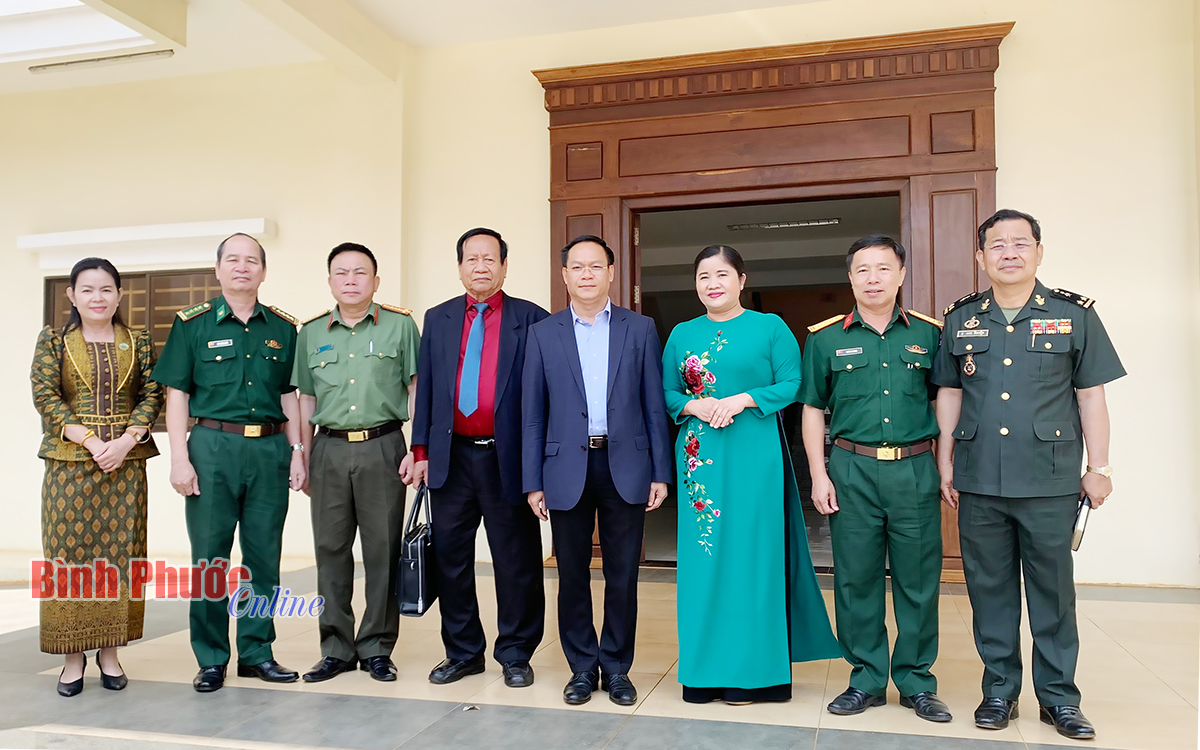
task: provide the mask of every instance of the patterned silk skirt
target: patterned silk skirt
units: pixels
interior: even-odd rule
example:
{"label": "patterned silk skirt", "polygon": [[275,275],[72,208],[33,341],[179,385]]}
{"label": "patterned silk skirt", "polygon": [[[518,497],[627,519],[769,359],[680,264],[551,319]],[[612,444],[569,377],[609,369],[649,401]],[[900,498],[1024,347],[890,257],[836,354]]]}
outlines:
{"label": "patterned silk skirt", "polygon": [[129,599],[129,560],[147,557],[147,480],[144,460],[126,460],[114,474],[104,474],[94,461],[61,461],[47,458],[42,495],[42,539],[45,558],[58,564],[93,566],[98,559],[117,570],[118,589],[101,598],[83,596],[80,590],[72,590],[69,597],[42,600],[40,612],[40,647],[44,653],[63,654],[124,645],[143,636],[144,602]]}

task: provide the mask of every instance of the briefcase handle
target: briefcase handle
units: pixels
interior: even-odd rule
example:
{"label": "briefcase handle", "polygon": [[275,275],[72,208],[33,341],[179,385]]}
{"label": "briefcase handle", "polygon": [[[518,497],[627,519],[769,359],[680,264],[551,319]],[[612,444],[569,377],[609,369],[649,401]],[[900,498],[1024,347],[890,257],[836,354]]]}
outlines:
{"label": "briefcase handle", "polygon": [[432,514],[429,505],[429,492],[426,484],[423,482],[418,486],[416,496],[410,509],[405,528],[405,535],[417,528],[419,521],[418,516],[424,508],[425,525],[432,535]]}

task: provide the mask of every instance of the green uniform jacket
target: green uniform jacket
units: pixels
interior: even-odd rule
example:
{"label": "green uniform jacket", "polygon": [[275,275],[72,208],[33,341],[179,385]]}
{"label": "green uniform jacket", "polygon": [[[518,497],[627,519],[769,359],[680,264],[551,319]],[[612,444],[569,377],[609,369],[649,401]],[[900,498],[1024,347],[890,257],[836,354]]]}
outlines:
{"label": "green uniform jacket", "polygon": [[830,437],[873,446],[902,446],[937,437],[938,429],[931,401],[936,391],[931,382],[931,370],[940,335],[939,324],[912,311],[906,312],[897,305],[888,328],[881,334],[865,325],[857,310],[811,327],[803,358],[804,369],[800,397],[802,403],[820,409],[831,408]]}
{"label": "green uniform jacket", "polygon": [[190,416],[243,424],[278,424],[286,421],[281,405],[281,395],[295,390],[290,381],[296,338],[296,320],[282,311],[258,303],[248,321],[244,324],[235,317],[222,296],[179,312],[154,371],[155,380],[164,385],[190,394]]}
{"label": "green uniform jacket", "polygon": [[1126,373],[1090,299],[1060,290],[1050,290],[1038,281],[1030,299],[1010,324],[993,298],[992,289],[967,296],[947,308],[941,347],[934,364],[934,384],[963,390],[962,411],[952,436],[955,440],[954,485],[959,491],[1010,498],[1062,496],[1080,492],[1083,440],[1076,390],[1109,383]]}
{"label": "green uniform jacket", "polygon": [[297,354],[290,381],[302,394],[317,397],[317,407],[311,421],[326,428],[341,430],[361,430],[398,420],[404,421],[409,418],[407,387],[417,371],[420,334],[408,310],[375,304],[370,312],[352,328],[344,323],[337,307],[307,322],[301,328],[297,342]]}

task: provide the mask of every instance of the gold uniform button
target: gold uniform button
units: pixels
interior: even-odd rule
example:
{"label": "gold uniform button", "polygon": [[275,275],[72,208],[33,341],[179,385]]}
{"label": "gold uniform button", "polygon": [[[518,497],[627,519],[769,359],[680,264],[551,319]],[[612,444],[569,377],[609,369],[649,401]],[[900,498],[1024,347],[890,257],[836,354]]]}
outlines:
{"label": "gold uniform button", "polygon": [[1006,331],[1010,333],[1014,332],[1015,328],[1011,325],[1007,325],[1006,327]]}
{"label": "gold uniform button", "polygon": [[351,411],[355,411],[356,410],[356,406],[354,405],[353,404],[350,408]]}
{"label": "gold uniform button", "polygon": [[349,358],[354,358],[354,354],[352,353],[350,353],[349,356]]}
{"label": "gold uniform button", "polygon": [[1010,358],[1005,358],[1002,363],[1006,366],[1011,366],[1013,362],[1014,361]]}
{"label": "gold uniform button", "polygon": [[253,385],[252,381],[248,381],[247,384],[248,386],[252,386]]}
{"label": "gold uniform button", "polygon": [[881,364],[884,368],[888,367],[888,363],[886,362],[885,362]]}
{"label": "gold uniform button", "polygon": [[883,419],[884,423],[890,423],[890,418],[886,418],[886,417]]}
{"label": "gold uniform button", "polygon": [[968,343],[965,347],[966,350],[969,351],[973,350],[973,345],[969,344]]}
{"label": "gold uniform button", "polygon": [[246,357],[247,359],[251,358],[251,355],[247,354]]}
{"label": "gold uniform button", "polygon": [[1055,433],[1056,437],[1060,437],[1061,435],[1061,431],[1057,429]]}
{"label": "gold uniform button", "polygon": [[356,335],[356,332],[352,331],[351,335],[353,336]]}
{"label": "gold uniform button", "polygon": [[1000,430],[1000,435],[1005,436],[1009,434],[1009,432],[1008,428],[1004,427],[1003,426]]}
{"label": "gold uniform button", "polygon": [[323,360],[320,364],[321,368],[322,367],[326,366],[326,362],[324,361]]}
{"label": "gold uniform button", "polygon": [[1010,399],[1010,394],[1006,392],[1005,392],[1001,394],[1001,399],[1006,401]]}
{"label": "gold uniform button", "polygon": [[355,384],[355,380],[354,379],[350,379],[348,383],[352,385]]}
{"label": "gold uniform button", "polygon": [[883,392],[884,395],[890,395],[890,394],[889,390],[885,389]]}
{"label": "gold uniform button", "polygon": [[243,330],[248,333],[251,330],[247,327]]}
{"label": "gold uniform button", "polygon": [[1047,349],[1052,349],[1052,345],[1053,346],[1051,342],[1046,342],[1043,346]]}
{"label": "gold uniform button", "polygon": [[222,356],[221,355],[217,355],[215,358],[215,361],[219,361],[218,362],[222,360]]}
{"label": "gold uniform button", "polygon": [[853,369],[853,365],[851,364],[847,364],[846,367],[847,370],[851,370]]}

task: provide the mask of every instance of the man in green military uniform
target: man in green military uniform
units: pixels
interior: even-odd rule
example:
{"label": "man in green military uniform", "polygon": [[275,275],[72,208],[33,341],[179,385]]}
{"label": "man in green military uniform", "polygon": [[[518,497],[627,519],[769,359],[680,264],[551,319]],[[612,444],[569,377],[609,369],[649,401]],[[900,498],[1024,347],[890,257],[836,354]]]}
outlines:
{"label": "man in green military uniform", "polygon": [[[949,722],[953,716],[936,694],[937,681],[931,671],[938,649],[938,600],[942,555],[941,524],[937,471],[931,446],[937,430],[930,373],[940,334],[937,320],[900,308],[896,297],[906,275],[904,247],[890,237],[872,234],[853,243],[846,260],[856,303],[853,311],[810,327],[804,355],[802,432],[812,479],[812,499],[819,512],[830,516],[835,574],[835,607],[838,637],[845,657],[853,667],[848,688],[827,706],[831,713],[850,716],[885,704],[889,672],[888,638],[885,622],[885,559],[890,565],[894,610],[898,632],[890,663],[890,675],[900,693],[900,703],[928,721]],[[831,411],[830,436],[835,447],[825,467],[825,408]]]}
{"label": "man in green military uniform", "polygon": [[[984,222],[978,230],[976,260],[992,282],[991,289],[964,297],[946,309],[943,338],[934,367],[940,435],[938,458],[943,498],[959,508],[959,527],[965,576],[973,611],[975,642],[984,665],[983,700],[974,715],[980,728],[1001,729],[1017,716],[1022,676],[1020,636],[1022,572],[1033,639],[1033,678],[1042,720],[1070,739],[1094,739],[1096,731],[1079,710],[1080,694],[1073,680],[1079,650],[1071,545],[1074,522],[1083,495],[1098,508],[1112,490],[1108,461],[1109,422],[1103,385],[1126,374],[1090,299],[1058,289],[1048,289],[1035,276],[1043,255],[1040,226],[1033,216],[1003,209]],[[1089,462],[1081,481],[1084,442]]]}
{"label": "man in green military uniform", "polygon": [[[303,678],[318,683],[360,666],[376,680],[395,681],[396,668],[390,657],[398,637],[399,613],[394,591],[404,518],[405,487],[398,472],[407,450],[401,429],[415,388],[420,335],[409,311],[372,301],[380,283],[375,256],[367,247],[350,242],[335,246],[328,258],[329,284],[338,306],[307,321],[299,332],[292,382],[299,389],[302,422],[318,426],[315,438],[310,427],[302,432],[308,455],[308,473],[317,565],[318,592],[326,604],[318,619],[322,658]],[[354,576],[353,541],[360,534],[365,577],[365,609],[356,638],[351,603]]]}
{"label": "man in green military uniform", "polygon": [[[300,450],[299,405],[289,382],[296,338],[295,320],[280,310],[260,305],[256,295],[266,273],[265,251],[252,237],[237,233],[218,245],[216,271],[223,295],[179,312],[153,377],[167,388],[166,418],[171,451],[171,484],[186,500],[185,513],[194,564],[228,561],[238,525],[242,563],[249,571],[253,595],[270,598],[278,584],[282,532],[288,505],[289,489],[302,489],[306,471]],[[227,601],[195,598],[190,607],[191,645],[201,669],[192,683],[198,692],[212,692],[222,687],[230,654]],[[239,617],[237,624],[238,674],[275,682],[295,682],[299,674],[281,667],[273,658],[274,624],[270,614]],[[188,415],[197,419],[189,440]]]}

